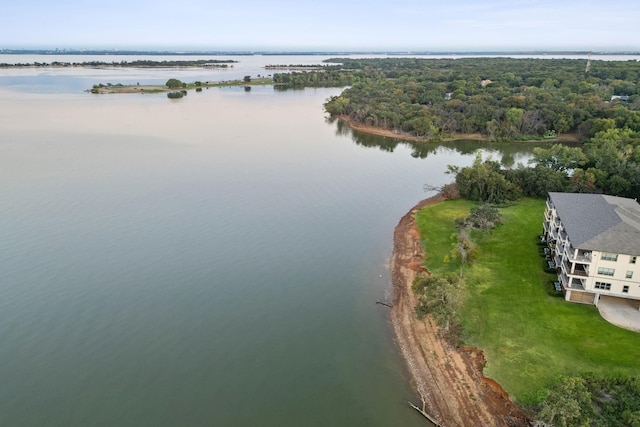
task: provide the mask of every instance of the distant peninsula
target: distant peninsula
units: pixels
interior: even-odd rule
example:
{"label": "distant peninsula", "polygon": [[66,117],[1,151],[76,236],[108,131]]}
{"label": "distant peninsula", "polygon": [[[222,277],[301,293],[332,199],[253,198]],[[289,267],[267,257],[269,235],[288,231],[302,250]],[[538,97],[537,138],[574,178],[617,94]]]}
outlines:
{"label": "distant peninsula", "polygon": [[90,67],[94,68],[105,67],[140,68],[164,68],[187,67],[224,68],[233,67],[233,64],[239,62],[234,60],[219,60],[207,59],[205,60],[166,60],[162,61],[146,60],[124,61],[114,61],[110,62],[100,61],[73,62],[55,61],[47,63],[44,62],[20,63],[11,64],[7,63],[0,63],[0,68],[17,68],[40,67]]}

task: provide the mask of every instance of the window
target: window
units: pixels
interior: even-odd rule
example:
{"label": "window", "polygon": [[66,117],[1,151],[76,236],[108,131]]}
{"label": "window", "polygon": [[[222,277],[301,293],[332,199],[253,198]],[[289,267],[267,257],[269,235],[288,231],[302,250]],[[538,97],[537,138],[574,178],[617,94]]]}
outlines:
{"label": "window", "polygon": [[636,262],[637,257],[635,256],[631,256],[630,258],[630,262],[631,264],[635,264]]}
{"label": "window", "polygon": [[610,268],[599,267],[598,270],[598,274],[600,275],[613,276],[616,269]]}
{"label": "window", "polygon": [[617,259],[618,255],[613,253],[602,253],[601,259],[603,260],[610,261],[617,261]]}
{"label": "window", "polygon": [[627,279],[631,279],[633,275],[633,271],[627,271],[626,273],[626,277]]}
{"label": "window", "polygon": [[595,282],[595,287],[596,289],[609,290],[611,289],[611,284],[609,283],[599,282]]}
{"label": "window", "polygon": [[623,289],[622,292],[624,293],[628,293],[629,289],[629,287],[630,286],[626,285],[622,287],[624,288]]}

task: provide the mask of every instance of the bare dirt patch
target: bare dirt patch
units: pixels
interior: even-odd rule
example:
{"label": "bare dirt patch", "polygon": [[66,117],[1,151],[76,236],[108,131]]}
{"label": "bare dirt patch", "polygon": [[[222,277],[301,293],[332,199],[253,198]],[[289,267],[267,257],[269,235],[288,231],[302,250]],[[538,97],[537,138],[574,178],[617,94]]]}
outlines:
{"label": "bare dirt patch", "polygon": [[391,317],[397,341],[413,379],[413,385],[422,397],[425,410],[443,426],[529,426],[529,420],[515,405],[499,384],[483,375],[485,360],[483,352],[472,347],[454,347],[438,334],[438,327],[428,318],[422,322],[415,317],[415,298],[411,290],[411,285],[418,271],[425,271],[422,266],[424,255],[419,233],[413,216],[421,208],[444,200],[444,196],[438,195],[422,201],[401,219],[394,233],[394,248],[391,263],[391,274],[394,293],[394,299]]}

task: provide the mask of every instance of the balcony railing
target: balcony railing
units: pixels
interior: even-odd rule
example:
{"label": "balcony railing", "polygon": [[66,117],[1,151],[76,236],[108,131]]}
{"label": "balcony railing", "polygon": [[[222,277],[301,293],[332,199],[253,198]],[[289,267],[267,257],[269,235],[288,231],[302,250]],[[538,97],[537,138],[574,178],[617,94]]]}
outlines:
{"label": "balcony railing", "polygon": [[565,271],[567,275],[571,276],[588,277],[588,269],[585,269],[579,265],[576,265],[572,272],[572,264],[569,264],[571,263],[565,261],[562,265],[563,266],[563,270]]}
{"label": "balcony railing", "polygon": [[559,239],[563,241],[564,242],[566,242],[568,239],[567,233],[563,231],[560,231],[559,234]]}
{"label": "balcony railing", "polygon": [[553,205],[550,200],[547,199],[546,202],[546,206],[548,210],[552,210],[553,209]]}
{"label": "balcony railing", "polygon": [[562,258],[559,252],[556,252],[556,254],[554,258],[556,265],[561,265],[562,261]]}
{"label": "balcony railing", "polygon": [[568,250],[566,252],[570,261],[585,264],[589,264],[591,261],[591,253],[589,252],[578,252],[578,256],[574,256],[574,250]]}
{"label": "balcony railing", "polygon": [[574,278],[570,281],[568,288],[569,286],[571,289],[580,290],[585,290],[582,280]]}

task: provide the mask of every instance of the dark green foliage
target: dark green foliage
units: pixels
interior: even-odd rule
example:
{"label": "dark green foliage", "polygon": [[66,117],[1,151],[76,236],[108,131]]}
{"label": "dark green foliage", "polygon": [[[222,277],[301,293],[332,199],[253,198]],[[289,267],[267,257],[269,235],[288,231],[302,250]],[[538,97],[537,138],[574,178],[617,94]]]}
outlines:
{"label": "dark green foliage", "polygon": [[171,92],[167,93],[167,97],[171,99],[178,99],[184,97],[185,95],[184,91],[177,91],[175,92]]}
{"label": "dark green foliage", "polygon": [[311,71],[273,74],[274,84],[282,86],[286,88],[319,87],[344,87],[349,85],[356,81],[361,72],[356,72],[329,69],[320,71]]}
{"label": "dark green foliage", "polygon": [[[341,94],[327,101],[324,108],[332,115],[344,115],[356,122],[429,138],[451,133],[481,133],[492,139],[501,140],[542,138],[546,135],[578,131],[603,118],[613,118],[617,125],[640,131],[640,117],[632,111],[639,102],[638,83],[640,72],[635,62],[609,61],[592,61],[592,71],[586,76],[584,72],[585,60],[483,58],[445,59],[392,58],[380,59],[354,59],[340,58],[329,61],[341,64],[330,70],[277,76],[286,84],[310,86],[327,85],[352,85]],[[611,96],[619,93],[630,96],[629,103],[608,102]]]}
{"label": "dark green foliage", "polygon": [[183,87],[184,83],[178,79],[172,78],[173,79],[169,79],[164,85],[171,89],[175,89]]}
{"label": "dark green foliage", "polygon": [[469,216],[465,218],[463,223],[465,227],[483,231],[487,231],[493,229],[501,223],[501,216],[497,208],[493,205],[484,203],[472,208]]}
{"label": "dark green foliage", "polygon": [[521,196],[544,197],[551,191],[567,191],[585,193],[601,193],[636,199],[640,196],[640,134],[627,127],[623,128],[616,127],[611,120],[601,120],[594,124],[593,129],[603,129],[581,147],[572,147],[556,144],[546,148],[535,148],[531,163],[536,163],[535,167],[529,168],[520,165],[515,169],[503,170],[498,162],[487,160],[483,161],[478,155],[472,166],[463,168],[450,167],[450,171],[456,175],[455,181],[461,196],[470,200],[497,203],[514,200]]}
{"label": "dark green foliage", "polygon": [[540,421],[557,426],[623,426],[640,427],[640,380],[636,377],[601,377],[588,374],[581,377],[562,378],[548,393],[547,397],[540,408],[537,417]]}
{"label": "dark green foliage", "polygon": [[543,402],[541,410],[538,414],[538,418],[549,425],[560,427],[587,427],[591,425],[595,414],[591,399],[591,395],[586,387],[584,379],[576,377],[562,379],[548,394],[547,399]]}
{"label": "dark green foliage", "polygon": [[573,191],[586,192],[593,192],[600,191],[608,194],[633,198],[638,198],[640,194],[640,134],[630,128],[610,127],[610,122],[600,123],[598,127],[603,129],[595,134],[583,149],[588,159],[584,167],[575,171],[572,178]]}
{"label": "dark green foliage", "polygon": [[584,165],[588,159],[580,147],[571,147],[559,144],[555,144],[547,148],[537,147],[533,149],[534,155],[530,161],[530,163],[535,163],[539,165],[545,166],[555,171],[566,171],[575,169]]}
{"label": "dark green foliage", "polygon": [[481,152],[478,152],[472,166],[468,167],[460,168],[450,166],[450,171],[456,175],[455,180],[458,190],[461,196],[470,200],[491,203],[503,203],[509,201],[517,200],[521,195],[521,190],[511,182],[507,180],[501,171],[500,163],[489,159],[482,162]]}
{"label": "dark green foliage", "polygon": [[506,179],[518,187],[521,191],[523,196],[546,198],[549,192],[562,192],[567,191],[569,184],[568,177],[566,172],[556,171],[541,165],[537,165],[534,167],[526,167],[520,164],[518,168],[510,170],[503,170],[502,173]]}
{"label": "dark green foliage", "polygon": [[412,285],[412,290],[418,297],[418,305],[414,308],[419,319],[423,319],[427,314],[431,315],[445,333],[454,330],[458,330],[457,323],[458,325],[457,315],[461,302],[462,295],[460,278],[454,275],[432,275],[430,276],[423,275],[416,277]]}

